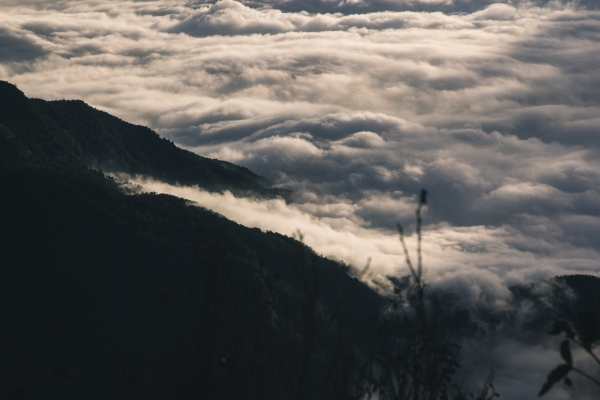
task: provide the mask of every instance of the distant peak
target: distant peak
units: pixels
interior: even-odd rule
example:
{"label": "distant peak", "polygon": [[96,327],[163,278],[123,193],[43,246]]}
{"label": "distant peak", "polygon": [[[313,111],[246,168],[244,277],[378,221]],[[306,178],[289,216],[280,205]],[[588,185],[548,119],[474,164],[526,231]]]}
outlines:
{"label": "distant peak", "polygon": [[5,94],[10,94],[17,95],[25,97],[25,94],[20,90],[19,90],[17,86],[9,82],[0,80],[0,93]]}

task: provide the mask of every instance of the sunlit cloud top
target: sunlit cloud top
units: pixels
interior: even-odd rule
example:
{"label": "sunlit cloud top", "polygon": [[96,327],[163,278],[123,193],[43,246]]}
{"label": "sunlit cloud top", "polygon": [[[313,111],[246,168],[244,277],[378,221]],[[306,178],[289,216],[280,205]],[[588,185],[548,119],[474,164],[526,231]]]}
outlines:
{"label": "sunlit cloud top", "polygon": [[[4,0],[0,2],[0,78],[15,84],[28,96],[46,99],[79,99],[130,122],[147,125],[180,146],[202,155],[241,164],[294,192],[292,202],[244,199],[132,177],[128,178],[146,190],[175,194],[214,210],[244,225],[291,235],[300,228],[307,243],[320,254],[346,262],[357,271],[371,258],[372,275],[406,273],[395,227],[400,221],[410,236],[406,240],[414,256],[414,211],[418,192],[425,187],[430,193],[425,214],[423,253],[429,287],[457,291],[470,305],[503,309],[511,285],[572,273],[600,274],[600,11],[596,0],[563,1],[553,0],[283,0],[198,2],[194,1]],[[466,349],[467,368],[498,371],[500,393],[513,399],[533,399],[547,368],[547,359],[510,340]],[[565,399],[571,395],[558,387],[548,398]],[[497,364],[478,364],[482,353]]]}
{"label": "sunlit cloud top", "polygon": [[[342,233],[346,229],[393,235],[397,220],[412,229],[415,194],[425,187],[431,193],[425,221],[439,242],[455,240],[458,252],[470,264],[487,270],[500,245],[520,255],[526,274],[510,273],[527,281],[573,271],[595,273],[600,267],[600,91],[600,13],[593,2],[450,0],[360,1],[284,1],[240,2],[225,0],[212,3],[160,1],[57,1],[3,2],[0,6],[0,78],[16,84],[29,96],[47,99],[78,98],[131,122],[150,126],[179,145],[202,155],[241,164],[294,191],[294,209]],[[469,245],[465,235],[454,235],[462,228],[489,244]],[[346,261],[359,263],[358,258],[344,258],[341,246],[336,256]],[[351,223],[352,229],[339,224],[341,216]]]}

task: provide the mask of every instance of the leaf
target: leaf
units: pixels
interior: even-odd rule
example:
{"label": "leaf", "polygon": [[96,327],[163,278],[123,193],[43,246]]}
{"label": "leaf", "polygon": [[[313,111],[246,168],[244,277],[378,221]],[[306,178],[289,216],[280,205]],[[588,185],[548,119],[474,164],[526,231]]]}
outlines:
{"label": "leaf", "polygon": [[542,386],[542,387],[539,393],[538,392],[538,397],[541,397],[551,389],[552,386],[553,385],[547,382]]}
{"label": "leaf", "polygon": [[560,346],[560,352],[561,356],[567,363],[570,367],[572,364],[572,358],[570,346],[570,342],[568,339],[564,339],[566,340],[563,340]]}
{"label": "leaf", "polygon": [[563,365],[560,365],[552,371],[550,373],[548,377],[548,382],[550,382],[553,384],[557,382],[567,375],[571,369],[571,366],[566,364],[561,364]]}
{"label": "leaf", "polygon": [[547,378],[547,382],[543,386],[539,393],[538,392],[538,397],[540,397],[546,393],[552,388],[553,384],[557,382],[563,378],[568,374],[571,369],[571,366],[567,364],[561,364],[553,370],[550,373]]}

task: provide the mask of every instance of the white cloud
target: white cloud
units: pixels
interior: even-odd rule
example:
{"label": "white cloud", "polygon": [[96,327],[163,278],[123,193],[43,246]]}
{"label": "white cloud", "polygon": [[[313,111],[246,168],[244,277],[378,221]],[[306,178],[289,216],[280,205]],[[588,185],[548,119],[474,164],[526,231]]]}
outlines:
{"label": "white cloud", "polygon": [[[414,217],[414,201],[409,201],[398,192],[395,199],[373,196],[358,203],[352,203],[330,198],[325,204],[317,197],[305,197],[302,203],[286,204],[283,199],[263,200],[235,197],[229,192],[222,194],[209,193],[196,187],[175,186],[141,177],[126,178],[131,186],[147,192],[165,193],[191,200],[196,204],[215,211],[248,227],[255,227],[291,236],[299,229],[303,234],[305,242],[319,253],[325,256],[340,260],[360,270],[368,258],[372,258],[372,267],[377,274],[405,274],[404,258],[397,235],[384,229],[372,229],[361,215],[389,210],[401,218]],[[443,223],[424,227],[424,248],[426,272],[433,286],[460,288],[459,292],[469,297],[465,303],[480,302],[484,296],[491,302],[499,301],[508,295],[507,286],[522,283],[533,282],[561,274],[580,273],[592,273],[600,267],[598,250],[579,253],[578,262],[572,254],[577,249],[568,243],[551,242],[551,251],[542,254],[532,251],[524,246],[532,239],[508,225],[497,227],[476,226],[457,228]],[[413,253],[415,237],[408,237],[409,244]],[[511,240],[523,243],[523,248],[512,245]],[[591,218],[588,223],[596,224],[598,219]]]}
{"label": "white cloud", "polygon": [[[372,256],[374,270],[384,273],[402,271],[403,262],[394,229],[397,220],[410,230],[414,223],[414,196],[423,186],[430,191],[424,243],[425,261],[432,287],[460,290],[469,300],[503,307],[508,286],[573,272],[600,273],[600,97],[600,14],[594,2],[453,0],[354,1],[303,0],[223,1],[205,5],[179,1],[31,1],[3,1],[0,5],[0,77],[18,85],[28,96],[49,99],[78,98],[131,122],[144,124],[198,154],[232,161],[273,179],[277,184],[294,190],[294,202],[288,205],[279,200],[261,202],[142,181],[144,187],[188,197],[243,224],[290,235],[301,228],[307,242],[319,252],[361,267]],[[507,358],[499,378],[503,395],[512,398],[535,389],[529,382],[541,382],[540,366],[547,361],[534,358]],[[489,359],[500,360],[503,353],[525,351],[519,343],[493,343]],[[566,398],[567,392],[557,390],[554,399]]]}
{"label": "white cloud", "polygon": [[[485,2],[404,2],[414,10],[398,12],[386,2],[353,3],[363,11],[332,13],[291,12],[279,3],[270,8],[227,0],[200,6],[160,1],[4,3],[0,8],[4,47],[10,49],[0,61],[2,77],[15,83],[30,96],[49,99],[79,98],[132,122],[147,124],[179,144],[200,154],[240,163],[295,191],[295,201],[308,215],[323,216],[328,212],[348,213],[348,220],[369,229],[393,231],[395,219],[411,224],[410,199],[424,186],[431,192],[429,222],[469,228],[511,229],[527,238],[521,246],[544,255],[557,241],[574,246],[583,252],[600,248],[590,237],[600,236],[598,223],[600,180],[598,158],[600,99],[596,92],[600,79],[597,73],[600,12],[556,2],[497,4],[487,6]],[[472,13],[414,12],[420,8],[434,6]],[[525,221],[533,221],[540,228],[534,231]],[[318,8],[335,4],[313,3]]]}

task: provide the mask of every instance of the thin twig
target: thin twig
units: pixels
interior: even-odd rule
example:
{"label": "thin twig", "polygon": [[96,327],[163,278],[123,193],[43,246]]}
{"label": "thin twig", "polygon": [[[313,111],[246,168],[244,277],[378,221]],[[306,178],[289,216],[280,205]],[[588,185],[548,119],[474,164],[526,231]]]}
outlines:
{"label": "thin twig", "polygon": [[421,280],[422,274],[422,254],[421,250],[422,236],[422,222],[421,211],[423,206],[426,205],[427,199],[427,191],[424,189],[422,189],[419,201],[419,204],[416,211],[417,219],[417,235],[418,241],[417,245],[418,261],[418,271],[419,281]]}
{"label": "thin twig", "polygon": [[572,370],[580,374],[593,382],[598,386],[600,387],[600,381],[597,380],[597,379],[583,371],[577,368],[573,367]]}
{"label": "thin twig", "polygon": [[405,257],[406,263],[410,270],[411,274],[417,283],[420,281],[420,280],[411,262],[409,253],[408,252],[404,239],[404,235],[402,227],[400,223],[397,223],[397,227],[399,232],[400,237],[400,241],[402,246]]}
{"label": "thin twig", "polygon": [[416,211],[417,219],[417,225],[416,229],[418,242],[417,243],[417,247],[418,265],[417,274],[419,277],[419,282],[422,275],[422,262],[421,243],[422,239],[421,230],[422,221],[421,214],[421,209],[422,205],[420,202],[419,205]]}
{"label": "thin twig", "polygon": [[573,337],[572,341],[584,349],[596,362],[596,363],[600,364],[600,360],[590,348],[582,343],[582,342],[574,338]]}
{"label": "thin twig", "polygon": [[593,353],[591,349],[584,347],[585,349],[595,361],[599,364],[600,364],[600,359]]}

